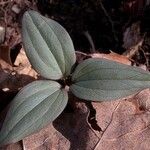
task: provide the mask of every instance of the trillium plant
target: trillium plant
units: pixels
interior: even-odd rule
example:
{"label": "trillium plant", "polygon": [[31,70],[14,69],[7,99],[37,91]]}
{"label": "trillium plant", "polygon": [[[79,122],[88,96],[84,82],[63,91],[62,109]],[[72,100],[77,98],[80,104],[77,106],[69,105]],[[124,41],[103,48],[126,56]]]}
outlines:
{"label": "trillium plant", "polygon": [[107,101],[122,98],[138,92],[146,88],[150,88],[150,73],[136,67],[129,66],[115,62],[103,59],[90,58],[75,66],[76,58],[74,47],[71,38],[65,29],[55,21],[47,18],[34,11],[26,11],[23,17],[22,24],[22,38],[25,51],[28,58],[34,69],[45,79],[32,82],[23,88],[21,90],[14,99],[11,104],[0,132],[0,144],[3,145],[16,142],[21,140],[29,135],[34,133],[42,128],[49,123],[56,119],[62,112],[66,106],[68,101],[68,92],[72,92],[76,97],[90,101]]}

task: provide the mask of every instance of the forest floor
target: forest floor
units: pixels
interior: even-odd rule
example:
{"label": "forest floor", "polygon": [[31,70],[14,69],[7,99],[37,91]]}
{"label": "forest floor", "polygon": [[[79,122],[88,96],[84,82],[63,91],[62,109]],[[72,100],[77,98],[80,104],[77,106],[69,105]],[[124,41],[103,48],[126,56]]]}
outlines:
{"label": "forest floor", "polygon": [[[40,78],[38,74],[34,71],[27,58],[22,46],[21,33],[21,23],[22,17],[25,11],[30,9],[35,10],[47,17],[49,17],[59,22],[69,33],[73,41],[75,48],[77,57],[79,62],[89,57],[97,58],[104,58],[126,64],[139,67],[150,72],[150,1],[138,0],[131,0],[127,1],[121,0],[114,1],[102,0],[90,0],[87,2],[83,0],[12,0],[0,0],[0,126],[1,126],[10,103],[21,88],[31,82]],[[122,99],[110,102],[102,102],[100,103],[92,102],[89,107],[82,102],[74,102],[74,106],[73,108],[69,105],[58,119],[37,133],[28,137],[22,141],[14,144],[11,144],[0,149],[5,150],[48,150],[46,149],[55,150],[118,150],[122,149],[127,150],[149,150],[150,144],[150,90],[146,89],[135,95]]]}

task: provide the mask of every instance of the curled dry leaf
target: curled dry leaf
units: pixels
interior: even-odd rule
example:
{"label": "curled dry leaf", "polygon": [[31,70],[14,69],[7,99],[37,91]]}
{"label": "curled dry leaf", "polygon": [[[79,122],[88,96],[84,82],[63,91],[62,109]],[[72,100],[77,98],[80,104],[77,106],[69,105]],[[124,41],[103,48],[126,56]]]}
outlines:
{"label": "curled dry leaf", "polygon": [[76,51],[76,54],[78,63],[80,63],[84,60],[92,57],[93,58],[102,58],[114,61],[128,65],[131,65],[131,61],[125,56],[118,54],[112,51],[108,54],[100,53],[96,53],[88,54],[78,51]]}

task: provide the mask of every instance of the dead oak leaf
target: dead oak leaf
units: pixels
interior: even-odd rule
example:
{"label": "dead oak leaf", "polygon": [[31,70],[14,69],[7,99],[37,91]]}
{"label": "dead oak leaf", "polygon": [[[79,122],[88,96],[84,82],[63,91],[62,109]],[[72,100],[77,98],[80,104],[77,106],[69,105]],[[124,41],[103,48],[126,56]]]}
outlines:
{"label": "dead oak leaf", "polygon": [[126,56],[120,55],[111,51],[111,53],[109,54],[97,53],[91,54],[91,57],[94,58],[102,58],[114,61],[128,65],[131,65],[131,62]]}

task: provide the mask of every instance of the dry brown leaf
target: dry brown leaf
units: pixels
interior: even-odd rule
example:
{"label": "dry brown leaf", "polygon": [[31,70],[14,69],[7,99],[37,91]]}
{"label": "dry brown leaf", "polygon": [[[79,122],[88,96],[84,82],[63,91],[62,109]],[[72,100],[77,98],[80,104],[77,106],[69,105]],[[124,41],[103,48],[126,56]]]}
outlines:
{"label": "dry brown leaf", "polygon": [[117,54],[117,53],[112,52],[109,54],[105,54],[97,53],[91,54],[91,57],[94,58],[102,58],[114,61],[125,64],[130,65],[131,65],[131,61],[125,56]]}
{"label": "dry brown leaf", "polygon": [[92,57],[93,58],[102,58],[114,61],[128,65],[131,65],[131,62],[128,58],[128,57],[118,54],[112,51],[110,51],[112,52],[108,54],[100,53],[87,54],[79,51],[76,51],[76,55],[77,57],[78,63],[80,63],[84,60]]}

